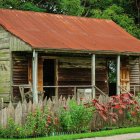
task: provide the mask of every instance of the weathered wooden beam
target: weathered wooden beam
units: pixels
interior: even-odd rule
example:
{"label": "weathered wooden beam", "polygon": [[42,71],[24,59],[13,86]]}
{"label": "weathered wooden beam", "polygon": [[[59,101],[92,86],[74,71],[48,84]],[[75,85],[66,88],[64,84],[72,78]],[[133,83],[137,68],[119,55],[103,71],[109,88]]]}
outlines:
{"label": "weathered wooden beam", "polygon": [[120,55],[118,55],[117,58],[117,89],[116,87],[117,91],[116,92],[118,96],[120,93]]}
{"label": "weathered wooden beam", "polygon": [[34,50],[33,50],[32,65],[32,80],[33,90],[32,88],[33,92],[33,102],[37,104],[38,102],[38,53]]}
{"label": "weathered wooden beam", "polygon": [[96,67],[95,62],[95,54],[93,54],[92,57],[91,68],[92,68],[91,72],[92,70],[91,74],[92,80],[92,95],[94,99],[95,97],[95,65]]}
{"label": "weathered wooden beam", "polygon": [[[58,59],[56,59],[55,62],[55,85],[58,86]],[[56,87],[55,90],[55,95],[58,99],[58,87]]]}
{"label": "weathered wooden beam", "polygon": [[[114,55],[118,54],[118,51],[107,51],[99,50],[95,51],[89,50],[76,50],[62,49],[49,49],[45,50],[47,49],[42,49],[38,48],[37,50],[38,52],[53,53],[58,53],[56,54],[61,53],[67,53],[72,55],[73,54],[83,54],[81,55],[86,54],[91,55],[92,53],[97,54],[102,54],[106,55],[111,54],[109,55]],[[119,52],[120,55],[126,55],[139,56],[140,54],[140,52],[131,52],[125,51],[127,52]]]}
{"label": "weathered wooden beam", "polygon": [[0,61],[10,61],[10,58],[0,58]]}

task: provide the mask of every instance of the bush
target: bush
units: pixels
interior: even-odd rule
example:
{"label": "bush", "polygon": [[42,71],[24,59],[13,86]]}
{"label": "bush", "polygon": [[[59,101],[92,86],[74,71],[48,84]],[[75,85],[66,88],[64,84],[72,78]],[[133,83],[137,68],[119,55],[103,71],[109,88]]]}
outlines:
{"label": "bush", "polygon": [[30,135],[35,137],[38,136],[45,136],[46,134],[46,114],[41,111],[42,110],[37,109],[36,111],[28,116],[25,126],[24,126],[27,133],[28,133],[28,137]]}
{"label": "bush", "polygon": [[22,126],[16,125],[13,119],[9,119],[8,123],[6,128],[0,128],[0,137],[5,138],[17,138],[32,137],[45,136],[50,134],[55,129],[50,129],[53,128],[53,124],[49,124],[49,128],[48,125],[48,117],[50,117],[50,116],[47,111],[43,112],[39,109],[38,108],[35,112],[31,113],[27,116],[26,123]]}
{"label": "bush", "polygon": [[[69,101],[68,105],[62,108],[61,108],[59,112],[54,112],[50,110],[46,107],[47,108],[43,111],[39,108],[34,111],[34,112],[29,114],[26,119],[26,123],[24,125],[20,126],[16,124],[15,123],[13,119],[9,119],[8,124],[6,128],[0,128],[0,137],[3,138],[20,138],[29,137],[48,136],[54,133],[55,132],[72,132],[76,133],[85,132],[90,130],[90,123],[93,119],[93,113],[95,114],[96,113],[100,115],[95,115],[96,117],[103,118],[103,120],[107,122],[107,126],[109,123],[114,124],[112,123],[117,124],[116,122],[119,120],[119,116],[127,114],[126,119],[126,121],[132,119],[132,120],[136,119],[136,122],[140,115],[140,108],[138,99],[136,99],[130,94],[120,94],[122,95],[114,96],[110,97],[110,100],[105,104],[100,103],[99,100],[94,99],[90,102],[78,104],[73,100]],[[105,128],[105,123],[104,126]]]}
{"label": "bush", "polygon": [[7,127],[5,128],[0,128],[0,136],[4,138],[11,138],[20,137],[19,132],[20,132],[22,128],[18,125],[17,126],[12,118],[11,117],[8,121]]}
{"label": "bush", "polygon": [[129,117],[135,117],[137,113],[138,114],[140,110],[140,106],[139,104],[132,94],[128,93],[123,93],[125,94],[121,94],[116,96],[111,96],[110,99],[106,105],[105,105],[101,103],[97,100],[96,99],[92,100],[93,105],[96,109],[97,113],[103,118],[103,120],[110,122],[108,121],[113,121],[115,124],[118,119],[118,116],[123,114],[126,110]]}
{"label": "bush", "polygon": [[90,129],[89,127],[89,123],[91,122],[93,115],[93,107],[87,107],[82,104],[78,105],[77,104],[75,101],[70,101],[69,104],[70,105],[66,108],[61,109],[59,116],[61,129],[64,131],[79,132],[81,132],[86,131]]}

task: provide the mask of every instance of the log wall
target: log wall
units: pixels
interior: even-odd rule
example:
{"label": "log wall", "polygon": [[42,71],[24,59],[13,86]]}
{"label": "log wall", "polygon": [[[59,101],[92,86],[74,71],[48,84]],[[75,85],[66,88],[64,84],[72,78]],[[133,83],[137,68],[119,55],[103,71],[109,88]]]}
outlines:
{"label": "log wall", "polygon": [[[28,55],[27,53],[19,52],[21,53],[17,52],[19,53],[14,53],[12,54],[13,66],[13,75],[12,77],[13,81],[13,85],[28,84]],[[19,88],[17,87],[13,87],[13,96],[16,97],[14,96],[20,97],[20,96]]]}
{"label": "log wall", "polygon": [[[91,85],[91,59],[89,58],[79,58],[81,57],[74,58],[70,57],[72,58],[60,58],[58,61],[58,85]],[[103,92],[108,93],[107,73],[106,59],[104,58],[96,58],[96,86],[100,88]],[[71,95],[71,97],[74,93],[74,88],[70,88],[72,87],[68,88],[59,88],[58,92],[60,97],[60,95],[65,96]],[[96,92],[97,94],[99,93],[97,92]]]}

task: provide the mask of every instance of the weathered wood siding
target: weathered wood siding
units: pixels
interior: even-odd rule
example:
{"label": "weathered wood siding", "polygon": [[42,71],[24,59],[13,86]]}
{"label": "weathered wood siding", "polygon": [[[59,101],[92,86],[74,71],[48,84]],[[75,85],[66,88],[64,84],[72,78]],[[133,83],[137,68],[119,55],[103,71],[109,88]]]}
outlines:
{"label": "weathered wood siding", "polygon": [[[130,73],[130,87],[132,89],[130,89],[132,93],[134,91],[134,87],[131,85],[140,85],[140,58],[138,57],[132,57],[129,59]],[[136,92],[140,92],[140,87],[137,87],[136,90]]]}
{"label": "weathered wood siding", "polygon": [[[17,52],[19,53],[14,53],[12,54],[13,64],[13,78],[12,76],[13,81],[13,85],[28,84],[28,54],[23,52]],[[19,90],[19,88],[18,87],[14,87],[13,90],[13,95],[19,97],[20,97]]]}
{"label": "weathered wood siding", "polygon": [[[105,57],[97,57],[96,60],[96,86],[100,89],[105,93],[108,94],[109,93],[108,80],[108,73],[107,58]],[[96,90],[97,96],[99,94],[98,90],[97,92]]]}
{"label": "weathered wood siding", "polygon": [[[58,85],[91,85],[91,59],[89,58],[82,58],[79,57],[75,58],[62,58],[58,60]],[[96,61],[96,86],[100,88],[100,89],[106,93],[108,92],[107,75],[106,59],[104,58],[97,58]],[[74,88],[68,87],[70,88],[59,88],[58,92],[60,97],[60,95],[66,96],[75,94],[74,93]],[[97,94],[99,93],[97,92],[96,92]]]}
{"label": "weathered wood siding", "polygon": [[[1,26],[0,27],[0,78],[0,98],[4,98],[5,101],[10,100],[10,99],[12,92],[11,88],[13,83],[12,82],[12,56],[11,58],[12,51],[30,51],[32,50],[30,46],[26,43],[13,35],[7,31]],[[13,78],[15,78],[14,75]]]}
{"label": "weathered wood siding", "polygon": [[11,72],[10,67],[10,57],[11,59],[9,46],[10,36],[8,32],[6,32],[0,25],[0,98],[4,98],[5,101],[6,99],[6,101],[10,99],[10,70]]}
{"label": "weathered wood siding", "polygon": [[29,45],[20,39],[12,35],[11,34],[10,41],[10,50],[13,51],[31,51],[32,49]]}

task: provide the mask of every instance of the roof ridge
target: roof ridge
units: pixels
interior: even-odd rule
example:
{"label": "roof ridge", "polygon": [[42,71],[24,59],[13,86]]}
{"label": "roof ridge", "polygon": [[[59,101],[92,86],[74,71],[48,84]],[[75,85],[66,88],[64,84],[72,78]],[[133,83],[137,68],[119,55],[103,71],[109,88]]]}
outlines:
{"label": "roof ridge", "polygon": [[11,11],[9,12],[13,11],[18,12],[22,12],[33,13],[36,14],[34,13],[43,14],[47,15],[45,14],[56,16],[69,17],[77,18],[84,19],[89,19],[92,20],[90,19],[95,20],[104,21],[115,22],[113,20],[109,19],[105,19],[90,17],[76,16],[72,15],[68,15],[53,13],[42,12],[32,11],[23,10],[13,9],[8,9],[0,8],[0,11]]}

